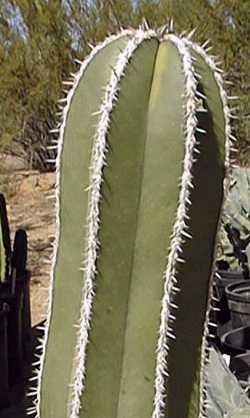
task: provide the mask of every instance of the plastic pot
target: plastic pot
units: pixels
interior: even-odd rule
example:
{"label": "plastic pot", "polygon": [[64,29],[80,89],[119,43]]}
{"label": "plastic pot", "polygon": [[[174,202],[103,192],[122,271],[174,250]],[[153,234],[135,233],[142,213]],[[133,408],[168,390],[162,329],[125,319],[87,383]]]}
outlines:
{"label": "plastic pot", "polygon": [[225,291],[229,309],[231,314],[232,328],[236,328],[244,326],[250,326],[250,281],[241,281],[230,285],[226,287]]}
{"label": "plastic pot", "polygon": [[218,295],[221,298],[223,296],[226,287],[238,281],[243,281],[244,279],[243,273],[238,271],[233,271],[217,270],[216,272],[215,279]]}
{"label": "plastic pot", "polygon": [[244,353],[231,358],[230,364],[229,366],[231,371],[232,371],[239,381],[244,390],[245,389],[249,386],[248,394],[249,396],[250,386],[250,353]]}
{"label": "plastic pot", "polygon": [[237,282],[242,281],[244,278],[242,273],[237,271],[236,271],[217,270],[215,277],[216,288],[218,297],[219,299],[219,306],[220,310],[218,313],[217,318],[220,324],[224,324],[230,320],[231,318],[230,312],[225,292],[225,288],[229,285],[234,284]]}
{"label": "plastic pot", "polygon": [[221,341],[222,351],[227,354],[231,356],[235,356],[239,354],[243,354],[249,351],[249,355],[250,353],[250,326],[246,326],[248,327],[243,327],[231,330],[221,336]]}

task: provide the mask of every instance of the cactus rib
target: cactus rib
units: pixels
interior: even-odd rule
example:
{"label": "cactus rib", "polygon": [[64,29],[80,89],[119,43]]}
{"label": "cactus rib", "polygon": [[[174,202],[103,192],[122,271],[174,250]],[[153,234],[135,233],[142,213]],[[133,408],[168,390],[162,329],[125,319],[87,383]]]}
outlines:
{"label": "cactus rib", "polygon": [[60,180],[60,165],[63,147],[63,142],[67,119],[71,103],[80,80],[90,63],[96,55],[114,41],[119,39],[127,35],[131,35],[131,30],[125,30],[117,35],[112,35],[93,49],[89,55],[83,62],[76,76],[73,87],[69,91],[67,98],[67,103],[62,113],[61,112],[62,119],[58,140],[57,139],[58,149],[56,163],[56,177],[55,196],[56,218],[56,226],[55,239],[53,243],[53,252],[51,273],[48,300],[48,305],[46,323],[44,330],[44,335],[42,353],[36,365],[39,366],[36,373],[37,377],[37,395],[34,401],[34,418],[40,418],[40,412],[41,396],[40,398],[42,377],[45,355],[46,346],[48,339],[50,322],[52,311],[53,293],[54,271],[56,264],[59,241],[60,227],[60,208],[59,204]]}
{"label": "cactus rib", "polygon": [[186,81],[186,89],[185,96],[187,97],[186,108],[186,128],[184,167],[181,182],[180,197],[171,245],[171,250],[168,256],[168,262],[164,276],[165,281],[160,324],[159,337],[157,348],[157,356],[155,386],[155,390],[154,409],[152,418],[160,418],[164,416],[165,405],[166,381],[166,377],[168,374],[166,361],[168,352],[168,339],[173,337],[171,327],[174,320],[173,311],[177,308],[169,295],[174,296],[177,283],[176,274],[176,262],[180,259],[182,250],[182,237],[191,238],[186,223],[186,219],[188,215],[188,211],[190,192],[192,185],[192,162],[194,158],[194,151],[196,144],[195,132],[197,127],[196,108],[196,98],[197,82],[193,74],[194,72],[192,65],[190,53],[182,40],[174,35],[170,34],[165,37],[166,40],[171,40],[176,46],[181,56],[184,74]]}
{"label": "cactus rib", "polygon": [[204,48],[204,46],[201,46],[196,43],[191,43],[187,40],[185,40],[186,44],[203,57],[205,61],[214,73],[214,76],[218,86],[220,93],[221,99],[223,106],[224,115],[225,121],[225,133],[226,137],[225,146],[225,166],[227,170],[227,174],[229,175],[231,170],[230,167],[230,152],[232,147],[235,146],[234,142],[238,140],[233,136],[230,121],[231,117],[230,116],[230,108],[228,103],[228,99],[226,91],[224,87],[224,82],[222,76],[221,71],[211,55],[208,54]]}
{"label": "cactus rib", "polygon": [[100,117],[93,148],[92,160],[90,170],[90,187],[89,185],[90,195],[89,200],[87,242],[86,254],[84,262],[84,270],[86,274],[80,318],[80,329],[76,351],[76,357],[78,362],[77,369],[73,385],[73,393],[72,397],[70,418],[77,418],[80,410],[80,397],[84,389],[85,365],[86,348],[88,341],[88,332],[90,325],[92,305],[92,301],[94,293],[94,281],[96,273],[96,264],[97,254],[100,244],[98,240],[99,222],[100,224],[99,213],[99,204],[101,196],[102,171],[105,164],[105,154],[107,153],[106,142],[106,138],[109,127],[110,115],[114,107],[119,89],[119,83],[124,74],[125,69],[131,57],[142,41],[156,36],[155,31],[149,31],[145,32],[140,30],[129,41],[125,50],[121,52],[116,65],[112,72],[110,81],[107,86],[103,102],[100,111]]}
{"label": "cactus rib", "polygon": [[[222,76],[212,56],[207,53],[203,47],[195,43],[191,43],[187,40],[184,41],[191,48],[203,57],[209,68],[213,71],[214,77],[219,89],[220,96],[223,106],[225,125],[225,168],[226,172],[224,184],[224,194],[223,203],[226,199],[228,194],[228,189],[229,183],[232,173],[230,162],[230,153],[234,140],[234,136],[232,139],[232,131],[230,121],[230,110]],[[221,219],[217,229],[217,239],[215,245],[215,252],[214,254],[208,296],[206,316],[204,326],[204,331],[202,345],[201,357],[200,388],[200,406],[201,404],[200,418],[208,418],[207,389],[208,391],[209,382],[206,365],[209,363],[210,349],[207,338],[209,334],[210,317],[212,306],[212,299],[214,296],[214,277],[216,268],[215,264],[217,247],[219,237],[218,232],[221,227]]]}

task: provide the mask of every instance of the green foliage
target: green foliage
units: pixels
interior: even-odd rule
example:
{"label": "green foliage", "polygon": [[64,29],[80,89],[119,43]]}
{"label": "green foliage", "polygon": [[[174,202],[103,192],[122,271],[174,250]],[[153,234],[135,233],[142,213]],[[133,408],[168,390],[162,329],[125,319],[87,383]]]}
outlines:
{"label": "green foliage", "polygon": [[210,361],[208,367],[209,382],[210,382],[208,390],[209,418],[222,418],[226,416],[229,418],[246,418],[250,416],[250,402],[244,390],[240,387],[236,378],[230,371],[226,365],[220,353],[213,348],[210,353]]}
{"label": "green foliage", "polygon": [[239,229],[242,234],[242,238],[246,238],[250,231],[250,198],[249,200],[250,192],[250,169],[241,167],[237,167],[232,170],[232,178],[230,182],[230,185],[228,197],[225,203],[224,211],[225,213],[224,222],[229,222],[233,226]]}
{"label": "green foliage", "polygon": [[[0,135],[4,145],[11,138],[15,138],[15,144],[12,148],[14,152],[21,152],[23,148],[30,161],[31,165],[43,167],[46,153],[44,148],[48,134],[48,130],[53,124],[56,111],[56,102],[61,92],[62,79],[67,75],[72,67],[71,60],[70,38],[67,32],[65,14],[58,9],[59,2],[32,2],[24,0],[15,5],[15,2],[2,2],[0,6],[5,25],[8,29],[9,41],[3,45],[5,53],[0,70],[1,88],[1,130]],[[16,33],[15,21],[17,15],[22,21],[21,33]],[[18,144],[22,146],[20,151]]]}
{"label": "green foliage", "polygon": [[[250,266],[250,198],[249,200],[250,192],[250,168],[237,167],[232,170],[232,177],[230,182],[228,195],[224,205],[223,220],[221,231],[221,257],[228,261],[232,269],[239,269],[246,263],[242,261],[245,259],[244,252],[248,255],[246,262]],[[232,232],[228,231],[228,225],[238,231],[239,236],[230,240],[230,236],[232,236]]]}
{"label": "green foliage", "polygon": [[83,59],[89,49],[88,43],[94,44],[104,39],[109,32],[115,32],[121,27],[137,27],[145,18],[152,27],[159,27],[173,18],[176,30],[181,32],[197,27],[197,39],[201,40],[211,39],[216,53],[220,54],[228,79],[234,84],[227,89],[230,94],[240,96],[239,119],[235,121],[235,129],[240,139],[240,160],[242,164],[248,165],[248,156],[247,147],[250,129],[249,120],[250,111],[248,98],[249,94],[249,86],[248,79],[250,62],[248,53],[249,41],[250,0],[241,1],[231,0],[216,1],[192,0],[186,2],[184,8],[182,0],[169,1],[143,0],[136,1],[124,0],[93,1],[81,0],[57,0],[53,1],[37,0],[2,0],[0,6],[0,87],[1,91],[0,102],[0,141],[2,146],[7,145],[14,139],[14,144],[10,145],[13,152],[24,154],[32,166],[48,169],[45,160],[48,155],[45,146],[48,142],[49,130],[55,123],[56,104],[61,95],[61,83],[75,68],[73,58]]}

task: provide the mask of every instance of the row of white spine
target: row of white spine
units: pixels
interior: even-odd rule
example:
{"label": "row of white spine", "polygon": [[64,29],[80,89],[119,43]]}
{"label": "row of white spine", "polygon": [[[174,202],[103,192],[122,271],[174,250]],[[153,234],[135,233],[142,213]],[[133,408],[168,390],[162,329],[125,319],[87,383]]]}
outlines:
{"label": "row of white spine", "polygon": [[164,295],[162,301],[159,336],[157,350],[155,388],[154,409],[152,418],[161,418],[165,417],[167,405],[167,400],[166,385],[168,377],[168,362],[169,340],[176,338],[173,329],[175,318],[175,310],[177,307],[174,302],[174,296],[179,290],[177,280],[177,264],[183,261],[181,257],[183,240],[191,237],[188,231],[188,208],[191,203],[190,198],[190,194],[192,186],[192,170],[194,162],[194,154],[197,143],[195,135],[198,121],[196,116],[197,102],[196,98],[197,86],[197,81],[194,74],[192,59],[189,49],[181,38],[172,34],[165,36],[164,40],[169,40],[174,43],[178,50],[182,60],[182,65],[185,78],[185,152],[179,199],[179,203],[170,246],[170,250],[167,260],[167,266],[164,275]]}
{"label": "row of white spine", "polygon": [[61,118],[61,122],[55,130],[52,130],[52,133],[60,132],[57,141],[56,175],[55,195],[52,197],[55,199],[56,217],[56,231],[53,246],[53,255],[51,263],[51,274],[48,298],[48,305],[46,323],[44,329],[44,336],[40,346],[36,348],[43,350],[41,354],[37,356],[37,361],[32,365],[35,367],[34,372],[35,375],[32,379],[36,378],[37,382],[35,386],[30,388],[30,392],[28,395],[34,396],[34,406],[27,409],[27,414],[32,415],[36,418],[40,418],[41,414],[41,395],[42,377],[46,354],[46,346],[48,341],[49,329],[51,320],[53,300],[54,274],[56,264],[58,248],[60,236],[60,170],[63,146],[64,135],[70,106],[79,83],[84,73],[91,62],[98,53],[114,41],[122,37],[132,35],[131,31],[126,30],[117,35],[113,35],[108,38],[102,43],[98,45],[93,49],[88,57],[81,64],[80,70],[78,72],[74,77],[74,81],[64,82],[65,85],[72,86],[68,93],[66,104],[62,111],[58,114]]}
{"label": "row of white spine", "polygon": [[[208,339],[210,332],[209,328],[214,327],[216,332],[215,324],[211,323],[211,315],[213,308],[212,308],[216,301],[216,297],[214,293],[215,287],[215,283],[216,265],[215,265],[217,253],[217,245],[219,237],[219,231],[221,227],[221,220],[217,227],[217,237],[215,244],[212,269],[211,273],[207,303],[207,308],[202,342],[201,357],[200,384],[200,418],[207,417],[211,406],[208,395],[209,385],[209,379],[207,373],[207,365],[210,360],[210,349]],[[225,132],[225,149],[226,153],[225,158],[225,170],[224,193],[223,203],[224,203],[228,193],[228,184],[231,174],[231,168],[230,157],[231,151],[235,146],[236,140],[232,134],[231,123],[230,125],[231,113],[228,102],[227,95],[224,85],[223,78],[221,72],[212,56],[206,53],[205,49],[196,44],[192,44],[188,41],[185,42],[204,59],[206,63],[213,73],[216,83],[218,87],[224,114]]]}
{"label": "row of white spine", "polygon": [[99,246],[98,237],[100,221],[100,217],[99,208],[101,197],[102,173],[106,159],[107,147],[106,149],[108,131],[112,112],[115,106],[119,91],[119,84],[123,76],[127,65],[133,54],[140,44],[145,40],[156,36],[155,31],[149,31],[137,30],[135,34],[128,42],[127,46],[120,54],[116,64],[111,74],[111,78],[107,86],[102,104],[99,112],[100,116],[94,141],[92,159],[90,171],[89,202],[87,240],[87,245],[86,256],[84,262],[84,271],[85,281],[83,293],[83,299],[81,308],[79,330],[76,358],[78,363],[76,369],[71,400],[71,407],[70,418],[77,418],[79,415],[81,394],[82,396],[84,389],[86,350],[88,342],[88,334],[90,327],[91,316],[94,293],[96,270],[97,253]]}

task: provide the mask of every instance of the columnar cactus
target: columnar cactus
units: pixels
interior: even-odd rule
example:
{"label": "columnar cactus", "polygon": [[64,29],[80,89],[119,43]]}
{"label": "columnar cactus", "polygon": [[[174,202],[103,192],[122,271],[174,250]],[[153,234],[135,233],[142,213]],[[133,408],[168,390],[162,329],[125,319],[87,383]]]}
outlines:
{"label": "columnar cactus", "polygon": [[[10,393],[11,387],[19,381],[23,374],[24,359],[28,359],[28,355],[31,347],[30,341],[31,331],[29,301],[29,274],[26,270],[26,263],[27,241],[22,240],[18,242],[18,236],[20,236],[20,230],[16,231],[13,252],[11,247],[10,231],[5,200],[4,196],[0,192],[0,410],[9,406],[11,399]],[[26,232],[22,231],[23,234],[26,238]],[[21,264],[23,269],[18,268]]]}
{"label": "columnar cactus", "polygon": [[11,249],[10,232],[8,219],[7,214],[6,204],[4,196],[1,192],[0,194],[0,282],[8,280],[10,266],[11,256]]}
{"label": "columnar cactus", "polygon": [[57,227],[47,323],[33,380],[38,380],[29,394],[35,397],[34,405],[27,411],[38,418],[187,418],[210,417],[208,393],[209,383],[206,371],[215,324],[210,320],[210,313],[215,307],[212,282],[216,238],[223,195],[224,175],[229,163],[229,146],[232,139],[229,123],[230,114],[220,73],[213,58],[208,55],[205,48],[192,43],[190,37],[176,36],[165,28],[158,31],[142,28],[136,31],[124,31],[117,36],[112,36],[94,49],[71,80],[64,84],[73,87],[62,101],[61,123],[52,133],[59,133],[54,147],[58,147],[56,192],[54,197],[57,210]]}

